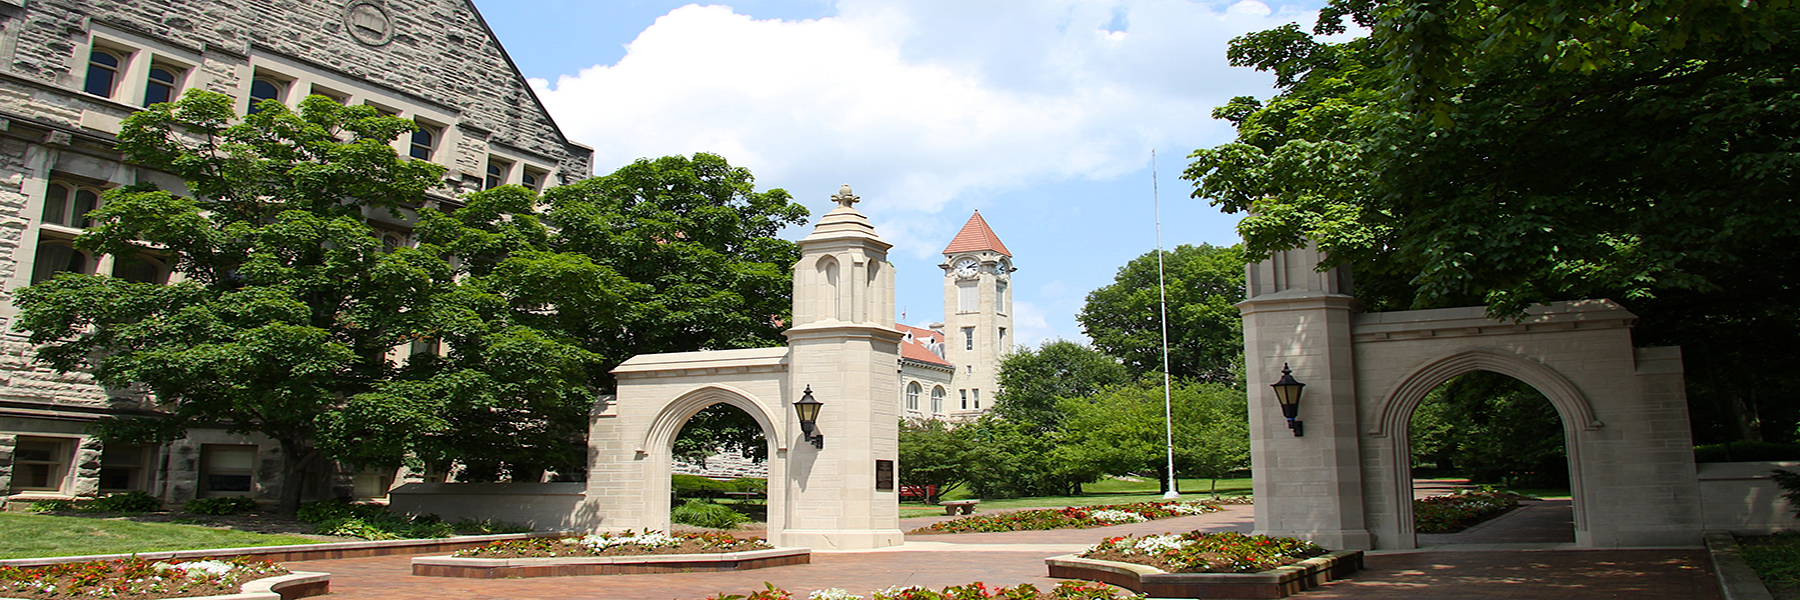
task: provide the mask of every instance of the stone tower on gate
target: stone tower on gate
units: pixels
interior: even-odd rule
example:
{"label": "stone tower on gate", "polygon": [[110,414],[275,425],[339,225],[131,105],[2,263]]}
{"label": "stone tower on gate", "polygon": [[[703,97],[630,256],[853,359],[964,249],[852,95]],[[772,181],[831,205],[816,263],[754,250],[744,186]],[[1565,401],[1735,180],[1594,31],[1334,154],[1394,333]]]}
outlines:
{"label": "stone tower on gate", "polygon": [[997,379],[1000,357],[1010,349],[1013,340],[1011,274],[1014,270],[1010,253],[977,211],[943,251],[946,261],[939,266],[944,269],[946,360],[954,366],[954,389],[948,401],[952,412],[974,412],[991,408],[993,397],[999,388]]}
{"label": "stone tower on gate", "polygon": [[[898,385],[899,343],[903,336],[894,326],[894,271],[885,258],[891,244],[881,239],[865,216],[852,207],[858,199],[847,184],[832,198],[840,205],[822,217],[812,234],[798,242],[802,256],[794,268],[794,326],[785,333],[789,340],[789,390],[810,389],[824,405],[818,419],[823,448],[803,441],[797,423],[790,423],[785,506],[787,527],[782,544],[827,549],[864,549],[896,545],[902,542],[893,470],[897,459]],[[792,414],[796,393],[783,399],[783,414]]]}

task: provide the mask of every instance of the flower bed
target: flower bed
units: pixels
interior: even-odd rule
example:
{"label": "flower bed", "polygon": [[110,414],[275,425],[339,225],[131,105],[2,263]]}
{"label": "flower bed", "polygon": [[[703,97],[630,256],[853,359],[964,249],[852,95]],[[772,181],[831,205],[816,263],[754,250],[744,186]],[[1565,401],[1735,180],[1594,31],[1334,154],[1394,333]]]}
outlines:
{"label": "flower bed", "polygon": [[1414,516],[1417,533],[1455,533],[1515,508],[1519,505],[1519,496],[1501,492],[1479,491],[1467,491],[1449,495],[1428,497],[1414,501]]}
{"label": "flower bed", "polygon": [[75,562],[28,568],[0,567],[0,597],[32,599],[62,599],[74,597],[95,597],[134,600],[212,596],[238,593],[241,586],[253,580],[290,574],[288,570],[270,561],[243,557],[225,559],[156,561],[134,558],[106,561]]}
{"label": "flower bed", "polygon": [[1051,577],[1102,581],[1154,597],[1181,598],[1281,598],[1347,575],[1361,569],[1362,551],[1331,552],[1303,540],[1234,533],[1195,533],[1110,537],[1079,555],[1067,555],[1045,559]]}
{"label": "flower bed", "polygon": [[[859,595],[840,588],[816,590],[804,597],[808,600],[930,600],[1112,600],[1131,597],[1100,583],[1081,581],[1061,582],[1052,590],[1044,591],[1029,583],[1011,587],[990,587],[981,582],[947,587],[936,591],[919,586],[895,587],[870,592],[868,596]],[[710,595],[704,600],[794,600],[795,594],[766,583],[765,588],[745,595]]]}
{"label": "flower bed", "polygon": [[627,533],[617,534],[601,533],[578,538],[511,540],[460,551],[451,556],[412,558],[413,575],[421,576],[479,578],[541,577],[744,570],[810,563],[810,550],[803,548],[775,548],[759,539],[743,540],[721,533],[671,534],[659,532]]}
{"label": "flower bed", "polygon": [[966,517],[937,523],[912,531],[919,534],[942,533],[991,532],[1099,527],[1167,518],[1215,512],[1220,510],[1216,505],[1207,503],[1145,502],[1141,503],[1050,509],[1036,509]]}
{"label": "flower bed", "polygon": [[1264,571],[1326,554],[1326,550],[1312,543],[1297,539],[1251,535],[1233,532],[1207,533],[1195,531],[1179,534],[1170,533],[1137,537],[1127,536],[1108,538],[1078,556],[1085,558],[1147,565],[1169,573],[1240,573]]}
{"label": "flower bed", "polygon": [[451,555],[458,558],[531,558],[695,554],[722,553],[769,549],[774,547],[760,539],[739,539],[724,533],[671,534],[648,531],[639,534],[628,531],[621,534],[601,533],[583,537],[522,539],[497,541],[480,547],[457,551]]}

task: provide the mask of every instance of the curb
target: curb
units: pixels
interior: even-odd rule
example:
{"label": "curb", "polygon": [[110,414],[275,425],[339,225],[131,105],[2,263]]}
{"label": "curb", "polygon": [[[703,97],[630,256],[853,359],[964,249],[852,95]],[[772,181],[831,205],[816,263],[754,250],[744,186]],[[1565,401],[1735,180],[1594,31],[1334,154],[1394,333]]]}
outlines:
{"label": "curb", "polygon": [[1725,600],[1772,600],[1772,595],[1742,557],[1734,537],[1730,532],[1715,531],[1704,533],[1705,543],[1712,561],[1722,594]]}

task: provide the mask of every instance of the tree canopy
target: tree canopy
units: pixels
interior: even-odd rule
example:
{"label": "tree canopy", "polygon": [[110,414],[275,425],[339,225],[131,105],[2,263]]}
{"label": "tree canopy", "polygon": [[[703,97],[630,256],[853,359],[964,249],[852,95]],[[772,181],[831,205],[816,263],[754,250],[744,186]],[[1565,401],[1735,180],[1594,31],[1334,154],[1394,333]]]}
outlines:
{"label": "tree canopy", "polygon": [[[1167,283],[1169,374],[1176,378],[1230,382],[1242,365],[1242,322],[1235,304],[1244,299],[1244,260],[1238,247],[1220,247],[1181,245],[1163,255],[1163,268]],[[1132,260],[1118,271],[1114,283],[1091,292],[1077,318],[1097,349],[1120,359],[1134,377],[1163,371],[1161,307],[1157,253],[1153,251]]]}
{"label": "tree canopy", "polygon": [[[1089,398],[1066,398],[1059,404],[1068,416],[1063,436],[1052,452],[1057,461],[1086,466],[1094,474],[1155,473],[1166,493],[1169,473],[1164,418],[1164,392],[1160,381],[1113,387]],[[1221,383],[1179,382],[1169,390],[1170,410],[1173,415],[1174,463],[1177,477],[1219,478],[1230,471],[1249,466],[1249,439],[1246,395],[1241,391]]]}
{"label": "tree canopy", "polygon": [[1129,383],[1130,376],[1122,364],[1116,359],[1080,343],[1058,339],[1045,341],[1037,349],[1023,348],[1002,358],[998,378],[1002,390],[996,395],[993,412],[1002,418],[1026,425],[1040,431],[1050,431],[1060,429],[1064,416],[1056,405],[1061,398],[1088,397],[1108,387]]}
{"label": "tree canopy", "polygon": [[1698,422],[1728,413],[1735,436],[1758,437],[1757,416],[1781,412],[1792,429],[1793,397],[1794,379],[1781,364],[1792,355],[1749,349],[1800,334],[1795,270],[1778,266],[1800,263],[1800,212],[1792,193],[1800,152],[1800,10],[1790,3],[1689,0],[1651,3],[1500,0],[1335,0],[1321,14],[1313,33],[1342,33],[1348,19],[1370,29],[1368,36],[1340,43],[1321,42],[1294,25],[1244,36],[1231,43],[1230,61],[1273,73],[1280,93],[1271,99],[1237,98],[1213,113],[1237,126],[1235,142],[1195,152],[1184,176],[1195,183],[1194,195],[1230,212],[1248,212],[1239,227],[1252,260],[1314,240],[1335,265],[1349,265],[1357,273],[1358,297],[1375,310],[1485,305],[1494,316],[1513,317],[1537,302],[1601,297],[1619,300],[1641,316],[1638,344],[1680,344],[1752,375],[1743,379],[1702,364],[1689,377]]}
{"label": "tree canopy", "polygon": [[[327,459],[366,465],[395,465],[408,456],[438,465],[461,464],[463,480],[533,479],[546,469],[580,473],[587,415],[597,393],[612,389],[608,370],[635,353],[777,344],[790,290],[785,270],[798,251],[772,233],[807,214],[781,191],[754,192],[748,172],[710,154],[639,161],[611,175],[554,190],[545,198],[517,185],[470,194],[447,212],[425,195],[440,184],[442,167],[399,157],[390,142],[416,125],[365,106],[344,106],[319,95],[303,100],[296,112],[274,101],[239,119],[226,95],[194,90],[175,103],[158,104],[125,120],[119,147],[130,162],[186,179],[188,196],[143,184],[110,190],[76,246],[130,260],[147,255],[165,261],[175,277],[166,285],[67,273],[17,292],[18,328],[42,345],[37,357],[61,371],[87,369],[108,388],[142,390],[166,419],[108,421],[103,436],[172,439],[192,425],[261,432],[277,442],[285,455],[282,509],[297,508],[301,473]],[[410,222],[415,246],[384,244],[384,235]]]}

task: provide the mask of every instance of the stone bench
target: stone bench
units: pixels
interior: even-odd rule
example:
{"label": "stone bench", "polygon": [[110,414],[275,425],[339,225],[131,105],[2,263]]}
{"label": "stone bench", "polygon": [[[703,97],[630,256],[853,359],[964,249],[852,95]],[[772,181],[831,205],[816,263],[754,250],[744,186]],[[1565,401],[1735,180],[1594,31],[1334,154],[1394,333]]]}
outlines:
{"label": "stone bench", "polygon": [[973,514],[975,507],[980,501],[978,500],[958,500],[954,501],[943,501],[938,504],[944,507],[946,515],[956,515],[960,509],[960,514],[967,515]]}

